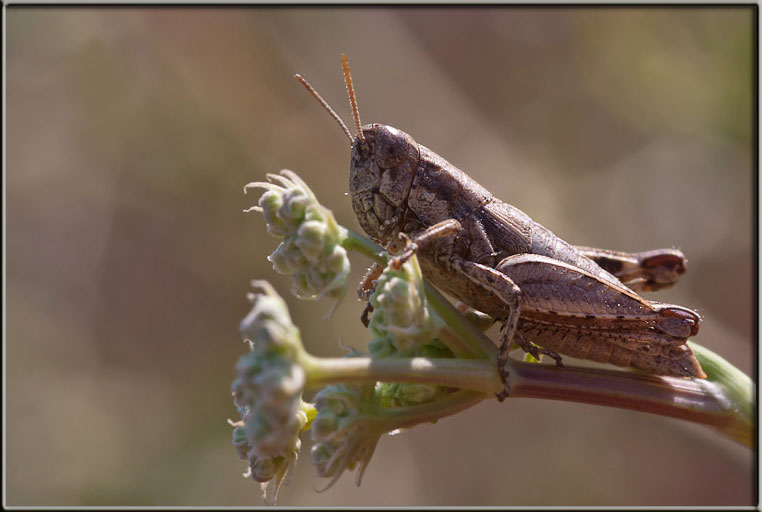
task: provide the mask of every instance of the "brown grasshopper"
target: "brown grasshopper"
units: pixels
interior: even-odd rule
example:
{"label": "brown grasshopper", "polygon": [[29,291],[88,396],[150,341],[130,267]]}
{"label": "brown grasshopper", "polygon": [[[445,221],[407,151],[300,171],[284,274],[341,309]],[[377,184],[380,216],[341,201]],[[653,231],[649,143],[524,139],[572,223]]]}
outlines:
{"label": "brown grasshopper", "polygon": [[[496,396],[502,401],[508,394],[507,358],[513,342],[539,360],[541,353],[550,356],[562,367],[560,354],[622,366],[631,366],[658,375],[706,377],[686,341],[698,332],[700,316],[686,307],[647,300],[635,293],[671,286],[685,270],[685,259],[681,251],[665,249],[632,254],[593,248],[572,246],[517,208],[501,201],[459,169],[397,128],[380,124],[361,125],[347,60],[342,54],[342,65],[357,134],[353,136],[339,117],[301,75],[295,75],[341,126],[351,143],[350,188],[353,211],[366,234],[395,254],[400,248],[401,234],[413,241],[398,258],[404,259],[417,249],[424,278],[467,305],[503,323],[497,364],[506,389]],[[379,270],[371,268],[360,288],[360,296],[366,299]]]}

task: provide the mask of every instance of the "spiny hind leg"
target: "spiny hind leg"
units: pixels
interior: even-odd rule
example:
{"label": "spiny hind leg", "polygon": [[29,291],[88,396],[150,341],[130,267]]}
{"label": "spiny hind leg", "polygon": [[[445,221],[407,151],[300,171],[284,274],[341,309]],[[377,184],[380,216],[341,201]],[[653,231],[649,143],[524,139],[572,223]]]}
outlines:
{"label": "spiny hind leg", "polygon": [[451,269],[464,275],[493,295],[503,304],[506,312],[502,329],[501,342],[497,359],[498,369],[505,389],[496,395],[499,401],[503,401],[509,394],[509,388],[507,363],[511,345],[517,332],[517,328],[521,306],[521,290],[508,276],[490,267],[462,259],[456,256],[451,256],[448,262]]}

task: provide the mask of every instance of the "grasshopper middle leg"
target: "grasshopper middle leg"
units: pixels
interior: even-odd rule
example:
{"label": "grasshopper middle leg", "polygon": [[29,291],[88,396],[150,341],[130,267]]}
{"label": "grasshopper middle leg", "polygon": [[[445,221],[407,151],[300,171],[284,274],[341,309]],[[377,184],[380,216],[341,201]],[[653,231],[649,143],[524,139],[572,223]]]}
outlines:
{"label": "grasshopper middle leg", "polygon": [[[469,279],[483,288],[501,302],[501,307],[505,312],[504,318],[500,319],[504,322],[501,332],[501,343],[497,359],[498,369],[504,385],[503,391],[495,394],[499,401],[503,401],[509,394],[509,388],[507,364],[510,347],[517,333],[518,322],[521,310],[521,290],[508,276],[494,269],[481,264],[465,260],[457,256],[451,256],[448,263],[451,268]],[[523,346],[519,342],[520,346],[526,350],[533,346],[527,343]]]}

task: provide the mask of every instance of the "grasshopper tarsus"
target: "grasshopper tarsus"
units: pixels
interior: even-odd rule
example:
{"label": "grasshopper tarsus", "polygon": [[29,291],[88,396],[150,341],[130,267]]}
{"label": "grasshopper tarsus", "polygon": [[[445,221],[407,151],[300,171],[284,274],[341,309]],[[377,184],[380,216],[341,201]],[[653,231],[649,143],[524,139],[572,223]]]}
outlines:
{"label": "grasshopper tarsus", "polygon": [[369,328],[369,316],[373,311],[374,309],[372,305],[368,302],[363,310],[361,314],[361,321],[365,328]]}

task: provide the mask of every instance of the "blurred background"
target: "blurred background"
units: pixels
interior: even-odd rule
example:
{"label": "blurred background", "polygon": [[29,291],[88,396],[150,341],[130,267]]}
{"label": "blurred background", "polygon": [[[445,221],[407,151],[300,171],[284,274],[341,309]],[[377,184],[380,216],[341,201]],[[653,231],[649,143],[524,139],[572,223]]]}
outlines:
{"label": "blurred background", "polygon": [[[347,197],[349,143],[334,122],[291,76],[299,71],[352,126],[338,56],[348,54],[363,122],[382,122],[404,130],[571,243],[631,251],[677,246],[689,257],[688,271],[677,287],[650,297],[695,308],[704,318],[697,341],[755,376],[754,269],[753,65],[754,8],[224,8],[7,8],[7,504],[12,505],[262,505],[258,485],[242,477],[247,463],[237,459],[226,418],[238,418],[229,393],[236,359],[247,350],[238,333],[251,278],[268,278],[286,299],[311,354],[340,357],[339,341],[362,350],[369,339],[358,318],[362,308],[351,289],[332,320],[324,318],[331,304],[299,301],[289,294],[290,280],[274,272],[266,257],[276,246],[259,215],[242,213],[258,196],[242,194],[242,186],[286,167],[299,173],[344,226],[359,230]],[[703,427],[657,416],[571,403],[515,399],[501,404],[491,399],[456,416],[381,440],[360,489],[348,473],[326,493],[310,462],[308,435],[292,483],[280,491],[279,504],[312,506],[473,505],[551,506],[748,505],[755,503],[755,454]],[[358,281],[369,262],[354,254],[351,284]]]}

